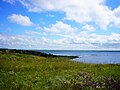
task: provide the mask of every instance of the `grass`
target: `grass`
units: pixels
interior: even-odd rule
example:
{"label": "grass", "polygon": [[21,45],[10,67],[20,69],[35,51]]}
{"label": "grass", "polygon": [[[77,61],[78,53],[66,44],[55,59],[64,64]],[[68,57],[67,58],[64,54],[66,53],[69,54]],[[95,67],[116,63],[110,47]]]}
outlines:
{"label": "grass", "polygon": [[74,62],[64,57],[46,57],[48,58],[38,56],[30,55],[25,54],[0,52],[0,90],[97,90],[104,90],[114,88],[113,90],[119,90],[120,82],[120,64],[89,64]]}

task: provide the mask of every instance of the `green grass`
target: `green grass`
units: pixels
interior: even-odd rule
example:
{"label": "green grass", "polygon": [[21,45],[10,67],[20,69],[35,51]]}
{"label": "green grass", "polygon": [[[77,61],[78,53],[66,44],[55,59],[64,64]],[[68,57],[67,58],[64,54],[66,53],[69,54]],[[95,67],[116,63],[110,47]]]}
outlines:
{"label": "green grass", "polygon": [[[84,90],[90,90],[97,89],[97,88],[97,84],[95,83],[103,84],[98,86],[101,86],[100,89],[98,87],[98,90],[106,90],[105,88],[110,88],[111,83],[109,83],[109,81],[113,78],[116,83],[119,87],[120,79],[120,65],[118,64],[108,64],[110,65],[104,64],[88,64],[75,62],[68,60],[70,59],[59,57],[53,58],[49,58],[41,57],[30,55],[15,53],[6,53],[0,52],[0,90],[78,90],[81,88]],[[86,82],[87,79],[92,82],[92,85],[88,85]],[[107,85],[103,85],[104,83]],[[107,82],[108,80],[108,83],[105,82]]]}

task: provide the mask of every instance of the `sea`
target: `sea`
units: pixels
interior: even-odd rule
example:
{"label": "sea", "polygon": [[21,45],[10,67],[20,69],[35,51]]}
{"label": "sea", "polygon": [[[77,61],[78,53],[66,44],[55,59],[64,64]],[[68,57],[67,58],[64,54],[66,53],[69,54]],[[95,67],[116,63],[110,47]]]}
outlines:
{"label": "sea", "polygon": [[46,53],[50,54],[48,53],[55,55],[70,56],[79,56],[79,58],[71,59],[74,61],[87,63],[102,64],[120,64],[120,51],[110,51],[96,50],[98,51],[92,50],[40,50],[40,52]]}

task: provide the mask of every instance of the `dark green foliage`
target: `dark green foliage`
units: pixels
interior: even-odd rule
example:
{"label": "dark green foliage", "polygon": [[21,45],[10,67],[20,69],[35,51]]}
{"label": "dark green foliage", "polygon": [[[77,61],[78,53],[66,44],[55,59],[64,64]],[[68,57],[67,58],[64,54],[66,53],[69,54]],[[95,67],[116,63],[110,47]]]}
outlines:
{"label": "dark green foliage", "polygon": [[79,57],[77,56],[62,56],[50,54],[43,53],[38,51],[32,50],[24,50],[10,49],[6,49],[0,48],[0,52],[9,53],[15,53],[26,54],[38,56],[47,57],[65,57],[70,59],[77,58]]}

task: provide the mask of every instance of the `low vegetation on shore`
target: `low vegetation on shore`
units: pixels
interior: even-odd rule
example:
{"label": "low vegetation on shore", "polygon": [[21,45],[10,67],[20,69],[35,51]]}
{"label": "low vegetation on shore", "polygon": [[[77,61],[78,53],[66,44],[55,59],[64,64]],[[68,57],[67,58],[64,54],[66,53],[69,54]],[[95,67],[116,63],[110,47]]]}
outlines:
{"label": "low vegetation on shore", "polygon": [[78,56],[64,56],[49,54],[51,53],[48,54],[34,50],[24,50],[10,49],[6,49],[0,48],[1,53],[2,52],[9,53],[14,53],[25,54],[37,56],[47,57],[45,58],[50,57],[61,57],[70,58],[68,59],[78,58]]}
{"label": "low vegetation on shore", "polygon": [[78,62],[74,62],[70,60],[70,57],[66,57],[52,56],[47,56],[47,57],[40,55],[36,55],[28,53],[27,54],[25,53],[14,52],[10,50],[1,50],[0,53],[0,90],[97,90],[120,90],[120,64],[87,64]]}

